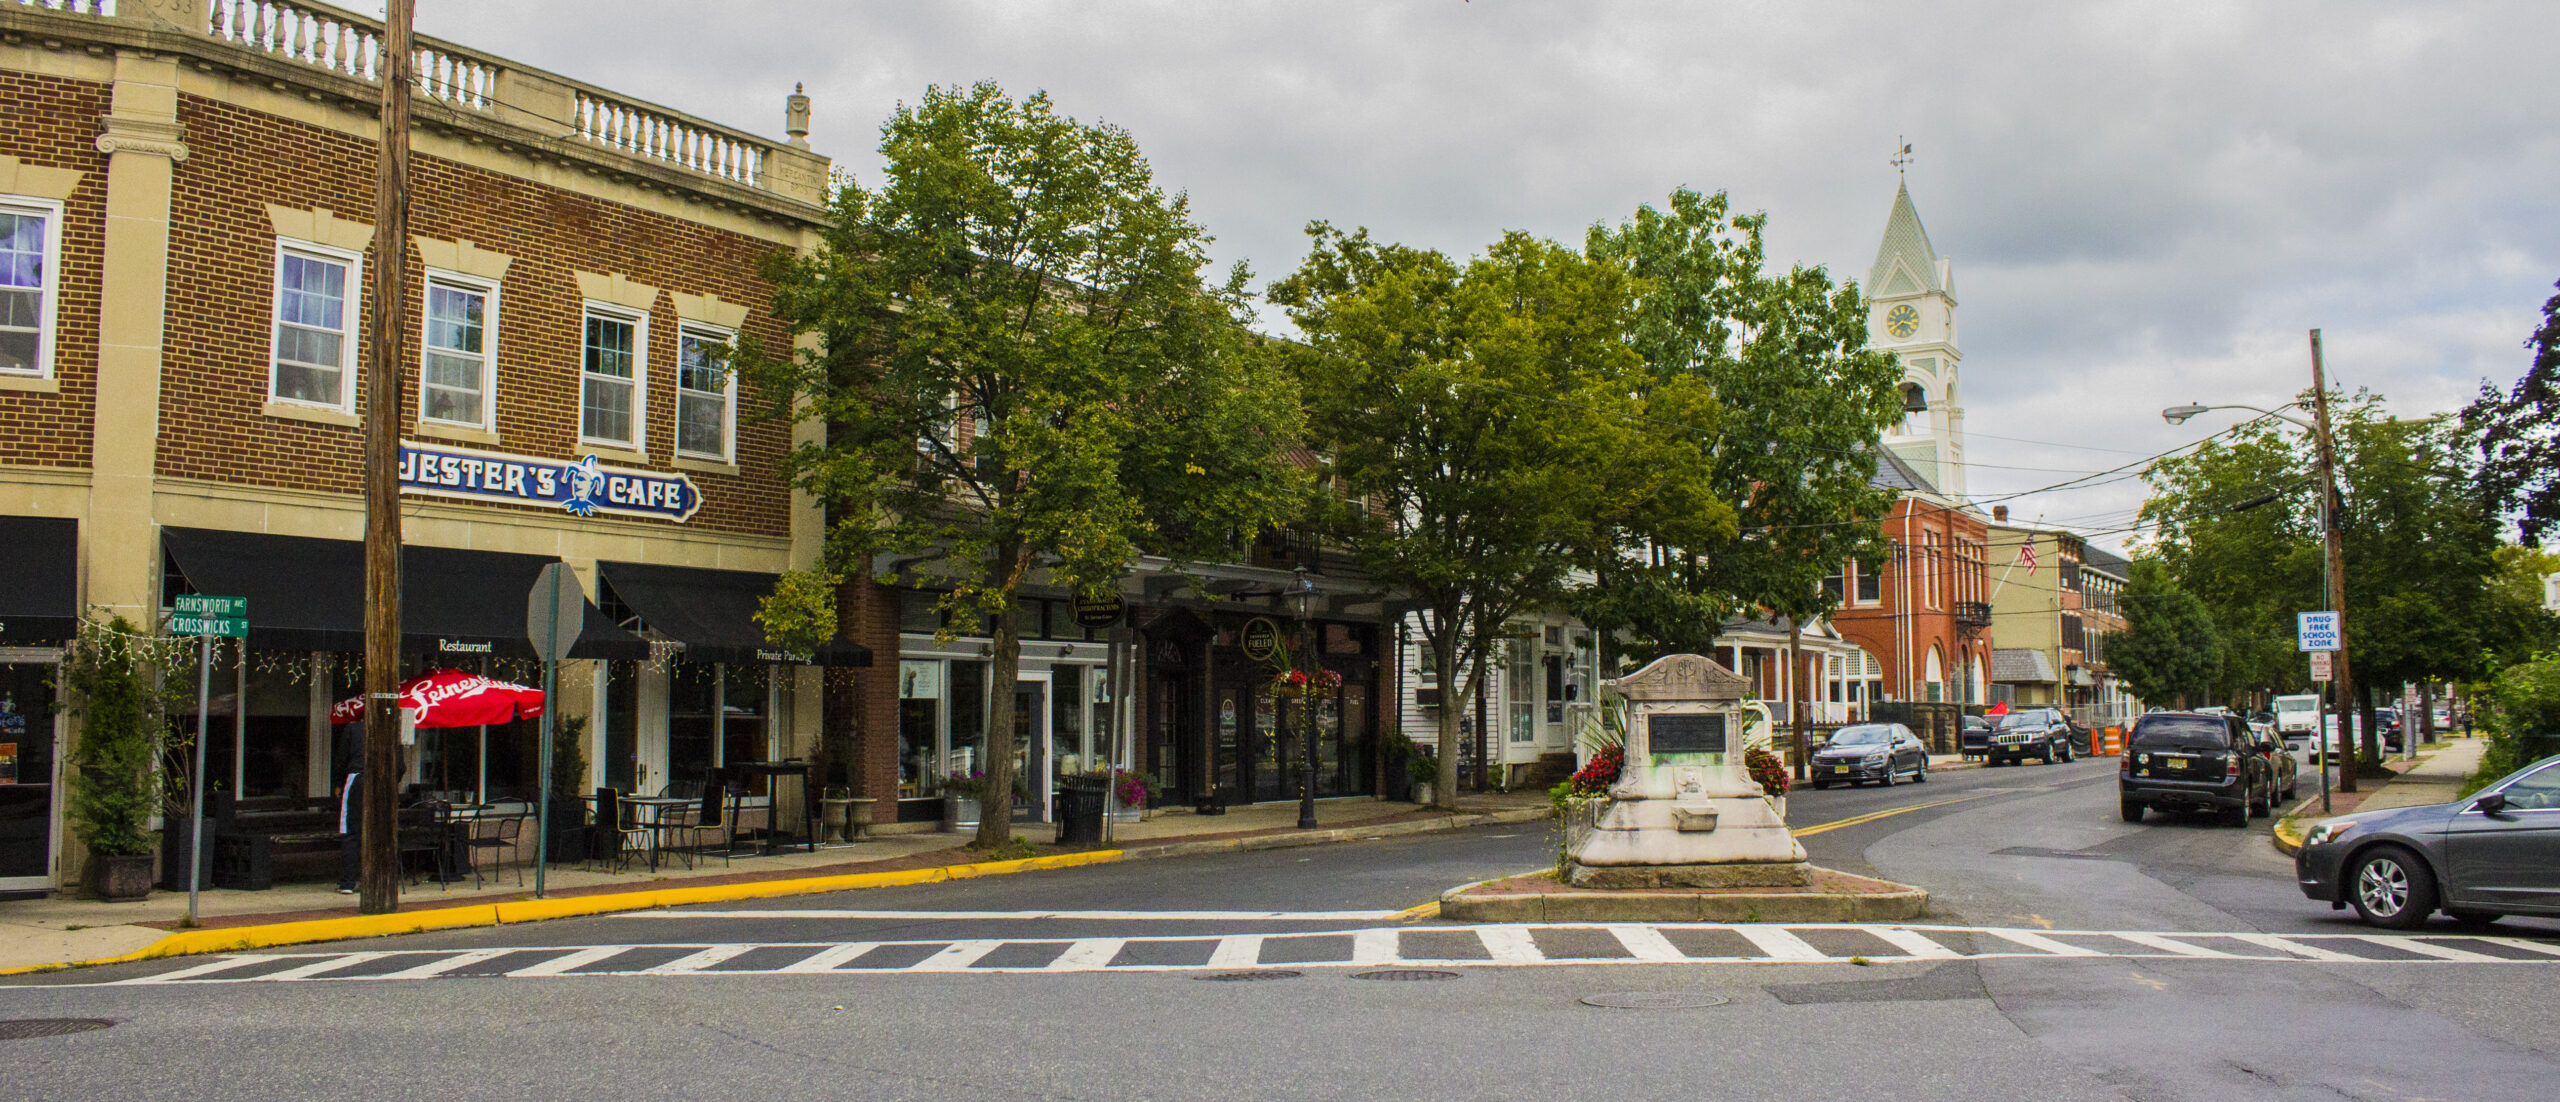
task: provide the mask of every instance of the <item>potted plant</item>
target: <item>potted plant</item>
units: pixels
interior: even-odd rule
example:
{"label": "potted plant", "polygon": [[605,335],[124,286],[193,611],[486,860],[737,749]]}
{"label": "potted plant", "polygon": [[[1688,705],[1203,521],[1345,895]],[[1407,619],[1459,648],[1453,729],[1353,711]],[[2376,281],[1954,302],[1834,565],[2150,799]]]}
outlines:
{"label": "potted plant", "polygon": [[945,830],[956,831],[973,828],[978,825],[986,782],[983,771],[974,768],[966,771],[954,771],[944,778],[942,788],[945,801]]}
{"label": "potted plant", "polygon": [[1115,782],[1114,822],[1131,823],[1141,821],[1150,805],[1150,799],[1157,789],[1157,781],[1144,771],[1116,769],[1111,772]]}
{"label": "potted plant", "polygon": [[1762,788],[1782,822],[1785,816],[1785,798],[1791,786],[1791,776],[1785,762],[1774,753],[1763,747],[1754,746],[1745,751],[1745,765],[1750,778]]}
{"label": "potted plant", "polygon": [[153,842],[149,821],[162,794],[154,776],[154,764],[166,735],[165,710],[150,663],[149,644],[130,622],[119,615],[105,622],[85,621],[59,672],[69,708],[80,720],[80,738],[72,757],[70,814],[77,837],[90,854],[85,872],[88,888],[101,900],[122,901],[146,898],[152,889]]}

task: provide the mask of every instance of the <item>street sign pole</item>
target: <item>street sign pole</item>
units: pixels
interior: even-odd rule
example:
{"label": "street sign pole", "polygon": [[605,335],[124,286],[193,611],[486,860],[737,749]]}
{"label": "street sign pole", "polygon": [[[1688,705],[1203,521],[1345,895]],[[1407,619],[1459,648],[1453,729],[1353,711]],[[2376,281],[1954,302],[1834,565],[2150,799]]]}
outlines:
{"label": "street sign pole", "polygon": [[203,836],[204,790],[207,752],[205,743],[209,729],[210,668],[213,634],[200,635],[200,670],[197,726],[193,759],[192,802],[189,845],[187,853],[188,867],[184,873],[188,887],[187,927],[198,925],[200,882],[205,864],[202,852]]}
{"label": "street sign pole", "polygon": [[585,601],[583,591],[565,563],[553,562],[545,566],[528,593],[527,637],[544,663],[543,710],[539,726],[535,899],[545,898],[553,784],[557,665],[583,628]]}

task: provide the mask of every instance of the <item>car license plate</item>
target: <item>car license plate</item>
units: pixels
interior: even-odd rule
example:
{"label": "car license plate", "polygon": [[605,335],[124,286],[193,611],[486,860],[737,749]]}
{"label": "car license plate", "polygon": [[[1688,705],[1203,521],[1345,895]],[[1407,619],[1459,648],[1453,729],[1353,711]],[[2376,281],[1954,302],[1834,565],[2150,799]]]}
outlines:
{"label": "car license plate", "polygon": [[1839,774],[1845,774],[1851,772],[1851,766],[1841,765],[1832,767],[1832,772]]}
{"label": "car license plate", "polygon": [[2156,760],[2162,765],[2170,768],[2183,769],[2187,767],[2190,759],[2184,756],[2174,755],[2160,755]]}

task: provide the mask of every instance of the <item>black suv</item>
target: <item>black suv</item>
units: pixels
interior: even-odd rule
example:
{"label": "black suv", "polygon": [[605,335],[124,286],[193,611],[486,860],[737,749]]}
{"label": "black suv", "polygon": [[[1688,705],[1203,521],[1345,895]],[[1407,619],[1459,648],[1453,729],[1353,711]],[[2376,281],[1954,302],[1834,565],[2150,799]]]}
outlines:
{"label": "black suv", "polygon": [[2268,814],[2279,797],[2274,765],[2259,749],[2257,738],[2244,719],[2229,715],[2188,712],[2152,712],[2139,717],[2131,729],[2119,773],[2122,820],[2140,823],[2147,809],[2191,809],[2217,813],[2227,825],[2246,826],[2249,817]]}
{"label": "black suv", "polygon": [[2031,708],[1997,717],[1986,752],[1988,766],[1999,766],[2033,758],[2049,764],[2070,761],[2074,759],[2073,730],[2067,717],[2056,708]]}

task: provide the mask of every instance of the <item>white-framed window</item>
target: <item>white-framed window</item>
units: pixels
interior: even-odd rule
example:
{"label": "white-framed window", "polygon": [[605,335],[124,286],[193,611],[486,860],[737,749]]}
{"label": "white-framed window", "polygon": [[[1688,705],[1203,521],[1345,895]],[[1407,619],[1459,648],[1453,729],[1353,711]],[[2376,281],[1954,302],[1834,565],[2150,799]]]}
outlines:
{"label": "white-framed window", "polygon": [[48,378],[53,372],[59,260],[61,253],[62,204],[53,200],[0,196],[0,375]]}
{"label": "white-framed window", "polygon": [[647,316],[641,312],[592,302],[585,307],[581,359],[580,441],[640,451],[644,444],[647,371]]}
{"label": "white-framed window", "polygon": [[676,451],[680,455],[727,462],[732,454],[736,379],[724,360],[732,335],[726,331],[688,323],[679,329],[677,354]]}
{"label": "white-framed window", "polygon": [[495,355],[497,346],[498,286],[493,283],[448,273],[430,271],[425,284],[425,332],[419,412],[422,420],[480,429],[488,429],[492,423]]}
{"label": "white-framed window", "polygon": [[293,240],[278,241],[271,340],[269,399],[353,412],[357,328],[361,311],[361,254]]}

